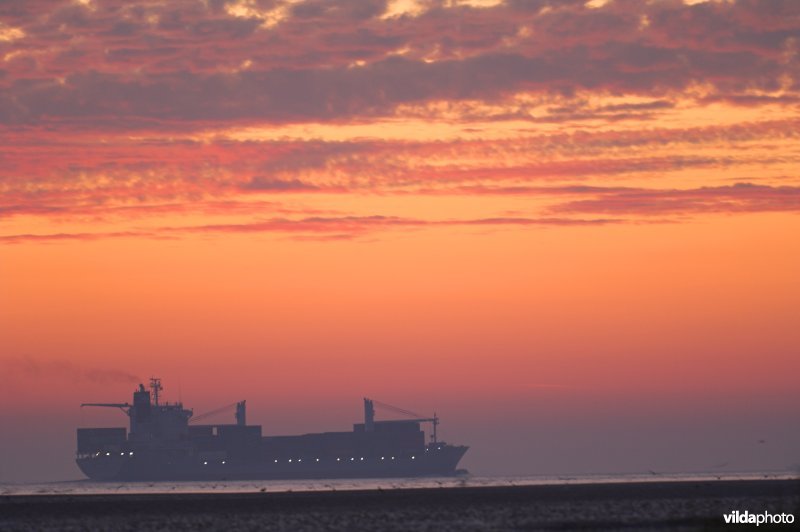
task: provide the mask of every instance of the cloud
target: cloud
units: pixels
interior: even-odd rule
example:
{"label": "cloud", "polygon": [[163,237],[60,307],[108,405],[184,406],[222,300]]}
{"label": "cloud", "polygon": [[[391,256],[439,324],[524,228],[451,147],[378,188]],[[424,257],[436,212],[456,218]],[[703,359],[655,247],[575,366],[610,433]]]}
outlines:
{"label": "cloud", "polygon": [[655,190],[639,189],[602,191],[598,190],[587,191],[596,196],[589,199],[581,199],[562,203],[551,208],[550,212],[565,214],[579,214],[632,215],[659,216],[677,214],[775,212],[800,212],[800,186],[779,186],[757,185],[749,183],[737,183],[729,186],[705,187],[682,190]]}
{"label": "cloud", "polygon": [[[722,168],[751,176],[758,165],[765,180],[791,174],[799,156],[791,146],[800,131],[795,105],[800,99],[800,4],[773,0],[704,3],[611,1],[593,9],[584,1],[509,1],[479,8],[455,2],[426,2],[400,16],[385,1],[177,0],[170,2],[108,0],[92,3],[8,0],[0,5],[3,33],[14,37],[0,41],[0,216],[8,242],[61,241],[140,236],[177,238],[201,229],[179,229],[179,220],[207,213],[206,232],[274,232],[301,238],[343,238],[395,227],[514,226],[579,223],[582,215],[666,217],[676,213],[794,211],[793,197],[779,192],[719,188]],[[497,208],[460,220],[395,219],[379,208],[368,211],[380,217],[347,217],[353,210],[331,212],[329,194],[349,194],[351,200],[388,201],[385,196],[490,195]],[[681,190],[667,181],[700,171],[710,190]],[[524,197],[536,195],[536,211],[500,206],[504,196]],[[40,234],[25,227],[32,218],[54,225]],[[531,213],[531,218],[503,219],[503,212]],[[87,222],[119,223],[89,231]],[[146,217],[148,231],[130,224]],[[592,183],[594,190],[573,188],[577,182]],[[641,187],[657,180],[661,189]]]}
{"label": "cloud", "polygon": [[97,383],[132,383],[141,380],[136,376],[123,370],[111,369],[100,369],[88,367],[64,360],[46,360],[26,355],[8,356],[0,357],[0,367],[7,378],[34,380],[51,379],[75,379]]}
{"label": "cloud", "polygon": [[[608,90],[645,94],[650,91],[683,90],[691,83],[704,79],[715,79],[742,90],[751,87],[775,90],[785,70],[774,64],[763,64],[747,54],[698,55],[704,66],[687,66],[678,60],[657,72],[617,67],[613,58],[628,53],[623,50],[610,51],[611,58],[598,59],[590,56],[586,50],[576,49],[551,58],[529,57],[512,53],[494,53],[458,61],[452,60],[430,63],[398,57],[388,58],[361,68],[278,69],[207,75],[184,72],[166,73],[133,80],[107,73],[93,72],[69,74],[64,81],[38,82],[19,80],[0,92],[0,98],[7,102],[0,111],[3,120],[12,123],[35,123],[56,118],[109,120],[158,118],[186,121],[219,121],[244,120],[283,123],[311,121],[330,121],[360,117],[389,116],[398,105],[429,100],[476,99],[498,101],[519,91],[571,93],[578,90]],[[652,52],[636,49],[629,52],[651,56]],[[748,72],[750,77],[744,78],[740,72]]]}
{"label": "cloud", "polygon": [[691,6],[678,2],[609,2],[599,9],[589,9],[581,2],[549,4],[549,9],[527,9],[515,4],[476,9],[463,6],[433,7],[416,17],[380,18],[385,2],[303,2],[286,8],[279,24],[265,27],[275,8],[252,9],[250,16],[188,0],[159,4],[110,0],[93,9],[75,4],[12,4],[10,22],[26,35],[8,44],[7,75],[0,82],[0,118],[7,123],[44,123],[58,119],[218,121],[242,120],[279,122],[351,120],[360,117],[389,116],[398,105],[428,101],[476,99],[496,103],[520,92],[570,95],[583,90],[649,95],[676,94],[695,84],[706,84],[723,96],[755,90],[776,91],[800,74],[796,51],[800,17],[797,3],[760,1],[708,2]]}
{"label": "cloud", "polygon": [[354,237],[378,230],[426,228],[456,226],[515,226],[519,227],[532,226],[581,226],[604,225],[624,222],[617,219],[578,219],[549,217],[537,218],[511,217],[433,220],[375,215],[370,216],[320,217],[310,217],[299,219],[272,219],[263,221],[237,224],[214,224],[186,227],[174,227],[165,229],[170,232],[183,233],[197,232],[212,233],[260,233],[264,232],[293,233],[329,233],[341,238],[347,235]]}
{"label": "cloud", "polygon": [[74,233],[60,233],[38,234],[25,233],[21,234],[0,235],[0,243],[13,244],[32,242],[79,241],[87,241],[123,237],[146,237],[157,238],[156,234],[131,231],[124,231],[122,232],[106,232],[90,233],[86,232]]}
{"label": "cloud", "polygon": [[255,176],[249,181],[242,185],[242,189],[247,190],[259,191],[282,192],[301,191],[305,192],[310,191],[319,190],[319,187],[311,184],[305,183],[297,179],[284,180],[280,179],[275,179],[263,176]]}
{"label": "cloud", "polygon": [[[61,220],[85,216],[98,219],[198,213],[219,214],[228,209],[228,214],[289,214],[284,204],[256,202],[259,197],[281,194],[465,194],[519,195],[532,193],[542,182],[571,182],[593,178],[659,177],[686,170],[757,165],[764,167],[790,166],[797,156],[785,144],[799,137],[800,122],[795,118],[723,125],[679,128],[669,127],[638,129],[568,129],[545,134],[533,128],[516,137],[431,140],[356,139],[351,141],[293,140],[235,141],[219,135],[203,141],[172,133],[141,132],[139,137],[83,132],[72,134],[60,127],[53,132],[26,131],[6,137],[0,159],[0,219],[29,215]],[[749,149],[755,141],[766,149]],[[729,150],[724,147],[737,146],[735,154]],[[645,106],[661,104],[650,100]]]}
{"label": "cloud", "polygon": [[[263,233],[280,234],[300,239],[346,239],[394,229],[408,230],[425,228],[482,226],[500,228],[504,227],[593,226],[634,222],[642,216],[661,222],[670,221],[669,216],[717,213],[734,214],[764,212],[800,212],[800,187],[761,185],[743,182],[727,186],[703,187],[691,189],[647,189],[643,188],[570,185],[566,186],[461,186],[451,189],[435,190],[435,194],[536,196],[556,201],[542,211],[546,215],[530,217],[507,216],[451,219],[428,219],[380,215],[362,216],[323,216],[279,217],[235,223],[217,223],[181,226],[164,226],[145,231],[88,232],[37,234],[27,233],[0,235],[0,242],[10,244],[40,241],[87,241],[111,238],[141,237],[148,238],[183,238],[191,234],[254,234]],[[605,216],[600,218],[575,217],[588,214]],[[565,197],[576,198],[564,201]],[[429,193],[423,190],[415,193]]]}
{"label": "cloud", "polygon": [[90,241],[111,238],[129,237],[150,238],[178,238],[197,233],[216,234],[247,234],[268,233],[287,236],[300,240],[335,240],[350,239],[381,231],[403,229],[470,226],[501,227],[594,226],[622,223],[626,220],[606,218],[583,219],[575,218],[545,217],[536,218],[508,217],[433,220],[374,215],[370,216],[315,216],[295,219],[278,218],[242,223],[227,223],[179,226],[166,226],[150,232],[109,232],[0,235],[0,243],[19,244],[34,241]]}

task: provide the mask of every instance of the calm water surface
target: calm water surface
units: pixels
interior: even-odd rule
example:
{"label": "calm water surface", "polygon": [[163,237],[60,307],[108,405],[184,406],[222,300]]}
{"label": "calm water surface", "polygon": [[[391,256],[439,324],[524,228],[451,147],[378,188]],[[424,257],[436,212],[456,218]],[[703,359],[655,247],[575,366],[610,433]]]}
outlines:
{"label": "calm water surface", "polygon": [[636,474],[567,476],[541,476],[495,477],[473,476],[431,478],[363,479],[287,480],[262,481],[154,482],[132,482],[120,483],[83,480],[28,484],[0,484],[0,495],[71,495],[94,494],[206,493],[290,492],[356,490],[499,486],[520,485],[553,485],[599,483],[684,481],[780,479],[798,478],[795,472],[743,472],[742,473]]}

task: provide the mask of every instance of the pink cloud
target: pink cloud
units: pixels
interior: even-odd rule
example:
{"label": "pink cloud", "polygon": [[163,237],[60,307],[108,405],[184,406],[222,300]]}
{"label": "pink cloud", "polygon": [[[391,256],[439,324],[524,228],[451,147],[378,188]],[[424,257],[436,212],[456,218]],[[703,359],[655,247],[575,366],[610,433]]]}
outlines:
{"label": "pink cloud", "polygon": [[800,186],[769,186],[746,183],[737,183],[730,186],[706,187],[683,190],[654,190],[640,189],[601,191],[595,190],[590,192],[593,197],[566,202],[551,208],[553,213],[660,216],[674,214],[771,212],[800,212]]}
{"label": "pink cloud", "polygon": [[517,217],[432,220],[375,215],[371,216],[315,216],[295,219],[278,218],[242,223],[225,223],[189,226],[170,226],[151,231],[106,232],[88,233],[20,234],[0,235],[0,243],[15,244],[37,241],[88,241],[101,239],[134,237],[141,238],[178,238],[192,233],[225,234],[271,233],[299,239],[332,240],[351,239],[386,230],[440,227],[479,226],[491,227],[570,226],[592,226],[624,223],[624,220],[603,218],[587,219],[548,217],[536,218]]}
{"label": "pink cloud", "polygon": [[26,35],[2,46],[11,55],[0,81],[0,120],[17,123],[46,123],[55,119],[126,120],[226,121],[246,119],[275,122],[344,120],[390,114],[398,104],[446,99],[478,99],[495,103],[520,90],[569,95],[581,89],[659,96],[679,92],[694,82],[711,84],[720,95],[731,96],[753,89],[776,90],[785,78],[797,78],[798,61],[791,51],[800,23],[800,7],[791,2],[744,1],[732,3],[712,2],[689,6],[679,2],[634,3],[613,1],[598,9],[588,9],[583,2],[536,3],[531,10],[512,2],[485,9],[437,6],[417,17],[379,18],[383,3],[326,2],[325,7],[310,1],[289,8],[288,17],[271,27],[264,27],[255,10],[252,17],[234,16],[219,6],[188,0],[161,4],[114,1],[99,3],[95,10],[71,3],[13,3],[7,21]]}

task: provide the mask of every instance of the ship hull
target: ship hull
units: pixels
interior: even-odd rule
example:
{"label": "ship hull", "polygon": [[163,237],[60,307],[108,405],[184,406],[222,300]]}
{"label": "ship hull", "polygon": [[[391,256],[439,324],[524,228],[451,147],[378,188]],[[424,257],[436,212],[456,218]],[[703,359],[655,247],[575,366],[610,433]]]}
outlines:
{"label": "ship hull", "polygon": [[192,481],[263,480],[414,477],[455,475],[458,463],[469,447],[463,446],[441,445],[428,447],[423,452],[393,456],[352,456],[302,457],[274,459],[242,460],[192,455],[165,457],[159,453],[131,452],[123,450],[119,452],[81,457],[75,461],[86,476],[95,481]]}

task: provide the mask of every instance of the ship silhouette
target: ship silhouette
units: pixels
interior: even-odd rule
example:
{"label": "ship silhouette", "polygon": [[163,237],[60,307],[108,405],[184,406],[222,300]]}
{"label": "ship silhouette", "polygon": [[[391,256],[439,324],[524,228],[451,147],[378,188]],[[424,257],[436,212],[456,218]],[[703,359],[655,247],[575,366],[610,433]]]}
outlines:
{"label": "ship silhouette", "polygon": [[[195,417],[192,410],[184,408],[182,403],[159,402],[159,393],[162,389],[160,379],[151,378],[149,391],[142,383],[133,394],[133,403],[85,403],[80,406],[119,408],[129,416],[130,428],[77,428],[77,464],[84,474],[95,481],[146,481],[290,479],[350,478],[445,476],[458,474],[457,465],[469,447],[437,441],[438,416],[425,418],[408,411],[364,398],[364,422],[353,424],[353,431],[316,433],[287,436],[263,436],[261,425],[246,425],[246,401],[235,402],[235,424],[193,424],[221,410]],[[414,418],[375,421],[375,404]],[[421,423],[431,423],[433,431],[427,444]]]}

